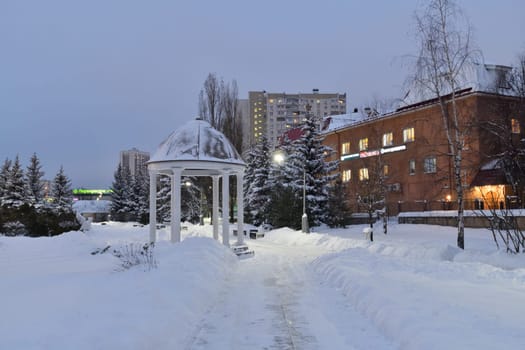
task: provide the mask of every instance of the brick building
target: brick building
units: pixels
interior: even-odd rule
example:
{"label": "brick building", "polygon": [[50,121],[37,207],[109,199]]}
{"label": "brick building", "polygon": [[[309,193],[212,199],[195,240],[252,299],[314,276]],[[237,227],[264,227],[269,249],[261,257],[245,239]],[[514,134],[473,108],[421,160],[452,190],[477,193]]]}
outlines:
{"label": "brick building", "polygon": [[[325,123],[324,143],[336,150],[341,162],[339,171],[346,186],[348,202],[352,212],[362,212],[367,201],[371,200],[378,188],[383,187],[389,214],[394,215],[402,211],[444,210],[456,208],[452,159],[448,154],[448,145],[438,100],[427,100],[403,107],[390,114],[382,115],[368,113],[340,116],[352,121],[338,124],[338,117],[333,117]],[[464,168],[461,174],[465,191],[465,208],[470,209],[494,206],[519,205],[520,199],[513,200],[504,174],[498,165],[498,156],[505,146],[505,139],[516,146],[525,140],[525,114],[521,105],[521,111],[516,112],[517,100],[508,96],[480,91],[470,87],[458,92],[456,99],[460,116],[468,130],[463,155]],[[495,135],[493,125],[507,126],[501,130],[508,130],[508,135]]]}

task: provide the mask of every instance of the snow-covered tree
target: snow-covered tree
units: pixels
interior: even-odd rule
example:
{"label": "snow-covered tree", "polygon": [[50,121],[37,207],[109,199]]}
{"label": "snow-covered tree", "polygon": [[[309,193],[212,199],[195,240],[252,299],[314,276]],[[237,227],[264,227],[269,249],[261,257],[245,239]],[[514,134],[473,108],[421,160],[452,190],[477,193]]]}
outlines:
{"label": "snow-covered tree", "polygon": [[161,174],[159,178],[159,184],[157,192],[157,221],[161,223],[170,222],[171,218],[170,210],[171,204],[171,180],[169,176]]}
{"label": "snow-covered tree", "polygon": [[267,220],[269,203],[271,194],[271,189],[269,181],[271,166],[271,158],[267,139],[263,137],[249,152],[247,167],[244,179],[245,201],[245,210],[248,220],[255,225],[259,225],[263,223]]}
{"label": "snow-covered tree", "polygon": [[5,184],[5,188],[3,198],[2,205],[8,207],[14,207],[16,208],[28,203],[26,184],[22,167],[21,167],[18,156],[16,156],[15,160],[8,174]]}
{"label": "snow-covered tree", "polygon": [[196,182],[195,178],[191,177],[182,178],[181,201],[181,208],[182,220],[191,221],[189,222],[196,223],[199,221],[199,217],[201,213],[201,192],[200,187],[196,186]]}
{"label": "snow-covered tree", "polygon": [[10,177],[10,176],[12,161],[8,159],[6,159],[0,171],[0,205],[3,205],[6,192],[7,188],[7,184]]}
{"label": "snow-covered tree", "polygon": [[73,200],[71,188],[71,181],[64,172],[63,166],[61,166],[59,171],[55,177],[53,183],[51,194],[53,206],[57,211],[62,212],[72,212],[72,209],[71,205]]}
{"label": "snow-covered tree", "polygon": [[44,173],[41,169],[40,161],[35,152],[30,159],[30,163],[26,171],[26,178],[28,194],[28,198],[31,204],[38,205],[42,203],[43,199],[43,191],[44,185],[42,180]]}
{"label": "snow-covered tree", "polygon": [[142,223],[147,223],[149,219],[149,177],[144,170],[140,169],[136,175],[133,179],[133,186],[132,188],[134,204],[134,215],[136,220]]}
{"label": "snow-covered tree", "polygon": [[110,211],[113,218],[118,221],[126,221],[131,215],[133,206],[131,202],[132,199],[131,176],[128,169],[120,164],[114,174],[114,180],[112,184],[111,207]]}
{"label": "snow-covered tree", "polygon": [[327,214],[325,218],[325,223],[331,227],[340,227],[345,228],[345,223],[346,217],[348,214],[348,208],[346,196],[346,192],[345,185],[339,177],[329,188],[329,195],[327,205]]}
{"label": "snow-covered tree", "polygon": [[335,171],[338,165],[338,161],[328,161],[327,158],[334,152],[331,148],[322,144],[323,139],[320,134],[314,118],[311,114],[308,114],[302,128],[302,136],[292,144],[294,149],[285,162],[285,171],[292,180],[289,185],[300,198],[303,199],[303,188],[306,193],[306,211],[310,226],[316,226],[325,221],[326,217],[326,210],[329,192],[329,185],[337,176]]}

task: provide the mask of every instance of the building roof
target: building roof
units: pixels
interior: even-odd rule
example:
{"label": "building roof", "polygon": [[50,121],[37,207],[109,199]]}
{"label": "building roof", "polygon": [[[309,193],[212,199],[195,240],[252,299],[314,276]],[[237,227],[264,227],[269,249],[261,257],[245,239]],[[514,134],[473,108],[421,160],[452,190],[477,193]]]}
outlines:
{"label": "building roof", "polygon": [[[500,65],[476,63],[466,64],[456,78],[456,84],[455,91],[485,92],[502,94],[506,95],[511,93],[506,84],[507,76],[512,69],[511,67]],[[409,88],[405,96],[398,107],[401,108],[437,98],[435,92],[428,88],[424,82],[419,83],[414,82]],[[444,82],[440,89],[441,95],[444,96],[452,93],[452,89]]]}
{"label": "building roof", "polygon": [[244,161],[226,136],[212,127],[209,123],[200,119],[196,119],[188,122],[172,133],[160,144],[148,163],[175,161],[205,161],[245,165]]}
{"label": "building roof", "polygon": [[352,113],[343,114],[339,115],[328,116],[324,118],[321,127],[321,133],[329,133],[353,125],[378,117],[378,115],[370,116],[369,114],[362,112],[359,110]]}

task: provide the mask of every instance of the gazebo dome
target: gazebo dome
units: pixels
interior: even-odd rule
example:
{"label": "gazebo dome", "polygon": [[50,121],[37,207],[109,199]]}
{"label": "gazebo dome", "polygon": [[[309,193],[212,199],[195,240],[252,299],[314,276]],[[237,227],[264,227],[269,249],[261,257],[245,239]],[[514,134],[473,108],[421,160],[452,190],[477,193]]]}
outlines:
{"label": "gazebo dome", "polygon": [[169,135],[167,139],[162,142],[150,159],[149,163],[181,161],[204,161],[244,165],[245,164],[238,152],[225,135],[215,129],[207,122],[200,119],[196,119],[187,123]]}

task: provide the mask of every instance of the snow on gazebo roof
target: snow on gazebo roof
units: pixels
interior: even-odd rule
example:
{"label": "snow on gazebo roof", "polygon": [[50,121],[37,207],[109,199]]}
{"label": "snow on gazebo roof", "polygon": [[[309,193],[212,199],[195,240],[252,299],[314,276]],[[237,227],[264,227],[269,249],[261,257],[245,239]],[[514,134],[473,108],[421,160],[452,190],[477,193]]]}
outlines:
{"label": "snow on gazebo roof", "polygon": [[244,165],[244,161],[226,136],[212,127],[209,123],[200,119],[196,119],[187,123],[169,135],[167,139],[161,143],[150,159],[148,163],[182,161],[204,161]]}

